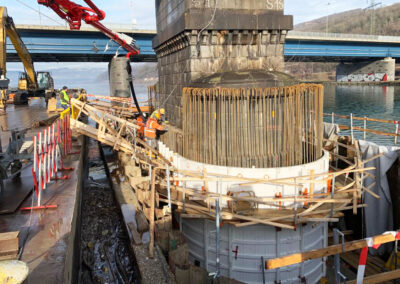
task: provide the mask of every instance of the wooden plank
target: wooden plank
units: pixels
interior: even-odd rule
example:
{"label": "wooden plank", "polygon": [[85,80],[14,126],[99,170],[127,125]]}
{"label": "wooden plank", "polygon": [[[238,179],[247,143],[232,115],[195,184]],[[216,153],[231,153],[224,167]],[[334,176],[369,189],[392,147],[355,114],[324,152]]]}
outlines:
{"label": "wooden plank", "polygon": [[153,169],[151,175],[152,173],[151,191],[151,195],[150,222],[150,238],[149,253],[149,257],[152,258],[154,257],[154,230],[155,204],[155,183],[156,173],[156,169]]}
{"label": "wooden plank", "polygon": [[[377,119],[375,118],[359,117],[353,116],[353,119],[356,120],[365,121],[363,120],[374,122],[379,122],[384,123],[395,124],[398,122],[394,120]],[[352,116],[344,115],[334,114],[335,117],[346,119],[350,119],[351,117]],[[327,116],[332,116],[332,114],[325,113],[322,115]]]}
{"label": "wooden plank", "polygon": [[[370,284],[381,283],[385,281],[395,280],[396,279],[400,279],[400,269],[396,269],[398,270],[395,270],[378,274],[369,276],[364,278],[363,280],[363,284]],[[355,280],[351,280],[353,281],[348,281],[345,283],[350,284],[355,284],[358,282]]]}
{"label": "wooden plank", "polygon": [[[375,130],[362,128],[362,127],[353,126],[353,130],[364,131],[370,133],[377,134],[375,135],[387,136],[396,137],[400,136],[400,134],[391,133]],[[350,126],[344,125],[339,125],[340,129],[345,130],[351,129],[350,128]]]}
{"label": "wooden plank", "polygon": [[[344,243],[344,251],[342,245],[343,244],[334,245],[319,249],[301,253],[294,254],[283,257],[267,260],[265,264],[266,269],[274,269],[303,262],[309,260],[316,259],[341,253],[355,250],[363,248],[368,246],[367,240],[363,239],[350,242]],[[382,244],[392,242],[396,240],[392,234],[386,234],[384,235],[379,235],[372,237],[374,245],[378,244]]]}
{"label": "wooden plank", "polygon": [[19,234],[19,231],[14,231],[16,232],[12,232],[2,233],[0,235],[0,257],[3,259],[10,259],[14,258],[17,253],[18,255],[19,246],[19,242],[18,238]]}

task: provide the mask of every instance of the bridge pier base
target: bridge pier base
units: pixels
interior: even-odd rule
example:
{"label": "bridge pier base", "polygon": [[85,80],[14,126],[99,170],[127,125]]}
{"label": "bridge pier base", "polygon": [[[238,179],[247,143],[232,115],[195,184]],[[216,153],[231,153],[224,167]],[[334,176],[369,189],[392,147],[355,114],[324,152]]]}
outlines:
{"label": "bridge pier base", "polygon": [[395,81],[395,59],[389,57],[382,60],[364,62],[348,63],[341,63],[337,66],[336,73],[336,78],[338,82],[372,82]]}

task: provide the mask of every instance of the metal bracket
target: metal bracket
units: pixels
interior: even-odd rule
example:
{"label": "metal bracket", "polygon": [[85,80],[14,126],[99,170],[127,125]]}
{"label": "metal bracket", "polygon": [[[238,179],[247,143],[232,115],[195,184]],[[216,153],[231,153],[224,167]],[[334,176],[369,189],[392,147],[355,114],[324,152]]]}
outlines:
{"label": "metal bracket", "polygon": [[[338,254],[334,255],[334,259],[335,279],[335,283],[339,284],[341,280],[342,278],[345,284],[347,279],[340,271],[340,256],[341,255]],[[333,240],[335,245],[339,244],[339,236],[341,236],[342,240],[342,252],[345,252],[345,237],[343,233],[339,230],[335,228],[334,230],[333,228]]]}

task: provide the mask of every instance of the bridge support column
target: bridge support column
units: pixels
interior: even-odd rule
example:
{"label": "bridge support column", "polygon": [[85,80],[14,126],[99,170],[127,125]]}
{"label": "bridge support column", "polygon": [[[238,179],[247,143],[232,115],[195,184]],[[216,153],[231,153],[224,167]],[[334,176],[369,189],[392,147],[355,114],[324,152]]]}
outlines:
{"label": "bridge support column", "polygon": [[384,59],[371,62],[341,63],[337,66],[336,73],[336,77],[338,82],[362,82],[385,81],[395,81],[395,59],[391,58],[386,58]]}
{"label": "bridge support column", "polygon": [[283,14],[284,0],[244,0],[238,1],[216,0],[201,1],[197,0],[156,0],[157,29],[158,34],[153,41],[153,47],[156,52],[158,60],[159,86],[160,101],[166,109],[167,113],[173,114],[170,120],[171,124],[180,128],[182,127],[181,118],[182,111],[181,100],[182,88],[189,86],[194,80],[219,72],[261,69],[275,71],[282,71],[284,63],[283,47],[287,33],[293,26],[293,18]]}

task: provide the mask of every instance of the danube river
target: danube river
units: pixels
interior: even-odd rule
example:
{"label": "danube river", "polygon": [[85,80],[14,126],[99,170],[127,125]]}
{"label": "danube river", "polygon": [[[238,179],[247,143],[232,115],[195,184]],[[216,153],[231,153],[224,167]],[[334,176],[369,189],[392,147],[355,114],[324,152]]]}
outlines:
{"label": "danube river", "polygon": [[[324,107],[324,112],[329,114],[333,112],[337,114],[350,115],[352,112],[354,116],[361,117],[377,118],[389,120],[400,120],[400,87],[386,86],[364,86],[358,85],[350,86],[336,85],[330,84],[325,86]],[[394,145],[394,137],[385,137],[367,133],[366,139],[382,145]],[[367,122],[367,128],[394,133],[397,127],[393,124],[386,124],[371,122]],[[335,119],[335,123],[350,125],[350,120]],[[363,127],[364,121],[354,121],[354,125]],[[356,138],[363,139],[363,133],[357,132],[355,134]],[[324,121],[331,122],[331,116],[327,116]]]}

